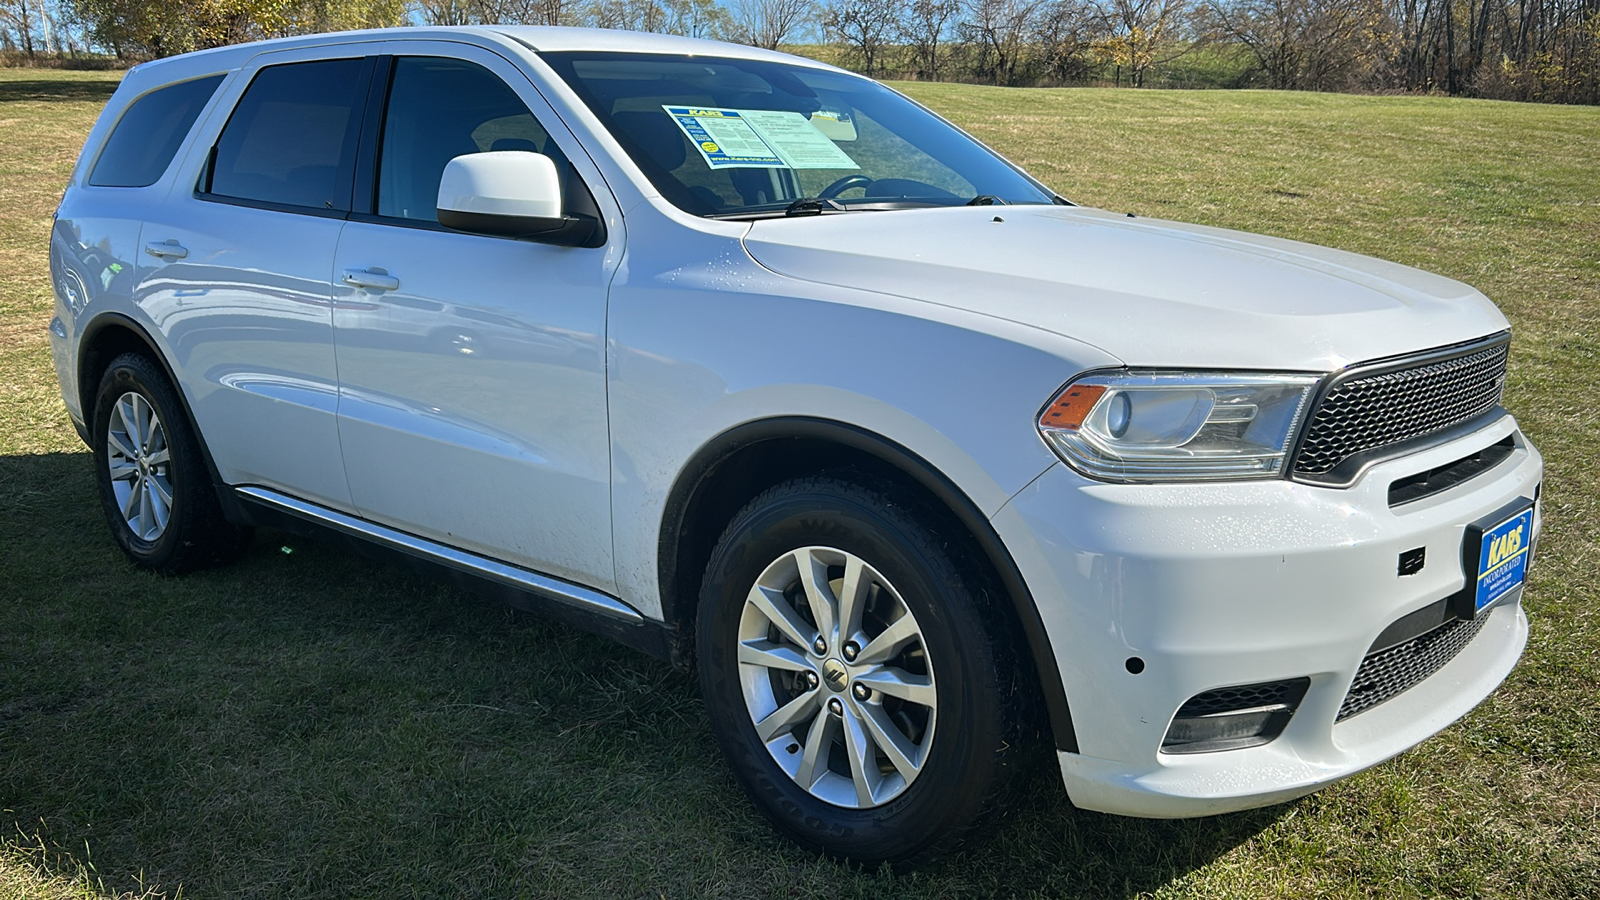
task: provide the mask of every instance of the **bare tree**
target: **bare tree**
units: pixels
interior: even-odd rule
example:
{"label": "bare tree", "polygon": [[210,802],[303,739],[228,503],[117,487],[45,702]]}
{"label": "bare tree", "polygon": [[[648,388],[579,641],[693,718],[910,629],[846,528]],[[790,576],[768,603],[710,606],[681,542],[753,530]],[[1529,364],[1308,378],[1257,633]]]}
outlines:
{"label": "bare tree", "polygon": [[[506,24],[523,24],[546,25],[574,24],[577,17],[570,0],[413,0],[416,9],[425,23],[433,25]],[[618,0],[624,6],[627,0]]]}
{"label": "bare tree", "polygon": [[838,37],[860,62],[859,71],[871,78],[883,52],[901,29],[899,18],[900,3],[895,0],[832,0],[823,10],[822,24],[825,34]]}
{"label": "bare tree", "polygon": [[574,24],[572,4],[569,0],[521,0],[527,10],[524,18],[519,20],[529,24],[553,26]]}
{"label": "bare tree", "polygon": [[962,6],[960,0],[912,0],[899,20],[898,38],[910,49],[919,79],[938,80],[945,55],[945,41],[955,21],[959,18]]}
{"label": "bare tree", "polygon": [[726,32],[727,14],[712,0],[594,0],[587,8],[585,23],[597,27],[679,35],[704,38],[720,36]]}
{"label": "bare tree", "polygon": [[596,0],[588,7],[588,24],[598,28],[636,30],[633,24],[634,12],[628,0]]}
{"label": "bare tree", "polygon": [[1099,20],[1096,9],[1089,0],[1052,0],[1036,14],[1035,41],[1043,63],[1050,77],[1059,82],[1082,81],[1090,74],[1090,61],[1087,53],[1097,34]]}
{"label": "bare tree", "polygon": [[1025,73],[1026,56],[1030,50],[1037,14],[1046,0],[971,0],[966,20],[958,27],[962,37],[972,46],[974,74],[1000,85],[1013,85],[1021,82]]}
{"label": "bare tree", "polygon": [[0,25],[7,29],[9,39],[10,34],[16,34],[16,43],[30,59],[35,56],[33,13],[27,0],[5,0],[0,5]]}
{"label": "bare tree", "polygon": [[705,38],[722,36],[727,30],[728,14],[713,0],[596,0],[592,9],[591,24],[604,27]]}
{"label": "bare tree", "polygon": [[1330,90],[1357,86],[1359,78],[1370,70],[1379,52],[1374,22],[1381,21],[1383,12],[1376,0],[1206,0],[1202,20],[1214,37],[1246,47],[1269,86],[1281,89]]}
{"label": "bare tree", "polygon": [[731,32],[731,22],[728,12],[714,0],[665,0],[670,16],[667,32],[693,38],[722,38]]}
{"label": "bare tree", "polygon": [[739,42],[768,49],[775,49],[789,38],[814,11],[813,0],[734,0],[731,6],[732,37]]}
{"label": "bare tree", "polygon": [[671,14],[666,5],[656,0],[631,0],[630,5],[633,11],[631,26],[636,30],[657,33],[666,33],[671,19]]}

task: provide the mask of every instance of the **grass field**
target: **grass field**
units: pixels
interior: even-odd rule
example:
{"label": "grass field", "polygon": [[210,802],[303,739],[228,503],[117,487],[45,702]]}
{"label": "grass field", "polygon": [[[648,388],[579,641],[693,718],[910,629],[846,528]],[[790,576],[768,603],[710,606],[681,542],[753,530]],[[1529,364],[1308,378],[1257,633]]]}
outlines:
{"label": "grass field", "polygon": [[1257,93],[996,89],[911,83],[903,88],[1014,158],[1070,198],[1093,205],[1309,240],[1429,268],[1475,284],[1501,303],[1517,329],[1507,403],[1546,455],[1545,534],[1527,598],[1533,633],[1524,660],[1499,692],[1462,722],[1399,759],[1298,802],[1248,813],[1178,823],[1122,819],[1071,810],[1057,780],[1042,774],[1025,804],[980,847],[909,876],[859,871],[800,853],[767,830],[715,755],[692,677],[626,650],[314,543],[263,532],[242,565],[170,581],[134,570],[112,547],[94,497],[90,458],[71,430],[57,396],[45,335],[51,307],[45,260],[50,214],[84,135],[115,84],[115,74],[0,70],[0,696],[0,898],[185,897],[939,897],[973,895],[1090,897],[1600,897],[1600,581],[1596,377],[1600,334],[1600,110],[1458,100]]}

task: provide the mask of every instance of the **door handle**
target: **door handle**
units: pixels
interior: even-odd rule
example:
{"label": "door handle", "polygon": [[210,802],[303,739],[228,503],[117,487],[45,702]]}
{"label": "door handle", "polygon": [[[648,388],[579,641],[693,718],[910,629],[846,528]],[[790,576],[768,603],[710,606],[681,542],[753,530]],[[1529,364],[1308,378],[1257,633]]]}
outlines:
{"label": "door handle", "polygon": [[342,281],[346,284],[354,287],[380,291],[396,291],[400,285],[399,279],[389,275],[382,270],[352,269],[345,269],[342,276]]}
{"label": "door handle", "polygon": [[150,242],[145,245],[145,251],[152,256],[164,259],[182,259],[187,257],[188,251],[175,240],[169,239],[163,242]]}

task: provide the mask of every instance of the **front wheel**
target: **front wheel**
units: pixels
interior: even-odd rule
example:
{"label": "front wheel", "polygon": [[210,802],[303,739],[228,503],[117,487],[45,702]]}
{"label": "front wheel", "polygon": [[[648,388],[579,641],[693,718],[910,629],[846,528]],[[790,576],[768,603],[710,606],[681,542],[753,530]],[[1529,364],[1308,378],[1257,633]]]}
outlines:
{"label": "front wheel", "polygon": [[700,598],[697,643],[702,690],[723,754],[760,808],[788,835],[807,848],[869,864],[885,861],[905,865],[955,847],[983,816],[997,808],[1015,764],[1018,712],[1013,650],[1003,641],[987,596],[936,536],[928,521],[874,491],[843,480],[817,477],[784,483],[763,493],[736,516],[713,551]]}

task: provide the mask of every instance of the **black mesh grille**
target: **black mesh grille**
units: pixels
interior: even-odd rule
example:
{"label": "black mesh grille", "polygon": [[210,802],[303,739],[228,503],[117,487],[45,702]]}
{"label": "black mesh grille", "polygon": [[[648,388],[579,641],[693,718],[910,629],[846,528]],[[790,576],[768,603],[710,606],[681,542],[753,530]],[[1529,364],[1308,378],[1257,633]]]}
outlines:
{"label": "black mesh grille", "polygon": [[1409,689],[1437,671],[1457,655],[1479,632],[1489,616],[1481,615],[1472,620],[1455,619],[1412,639],[1366,656],[1338,713],[1335,721],[1340,721],[1374,707]]}
{"label": "black mesh grille", "polygon": [[1179,718],[1189,718],[1222,712],[1230,712],[1280,704],[1296,704],[1310,680],[1302,678],[1286,681],[1228,687],[1203,692],[1189,699],[1175,715]]}
{"label": "black mesh grille", "polygon": [[1301,476],[1324,476],[1353,455],[1429,434],[1465,421],[1490,410],[1500,402],[1509,347],[1505,341],[1465,355],[1369,375],[1356,375],[1334,384],[1312,416],[1292,469]]}

